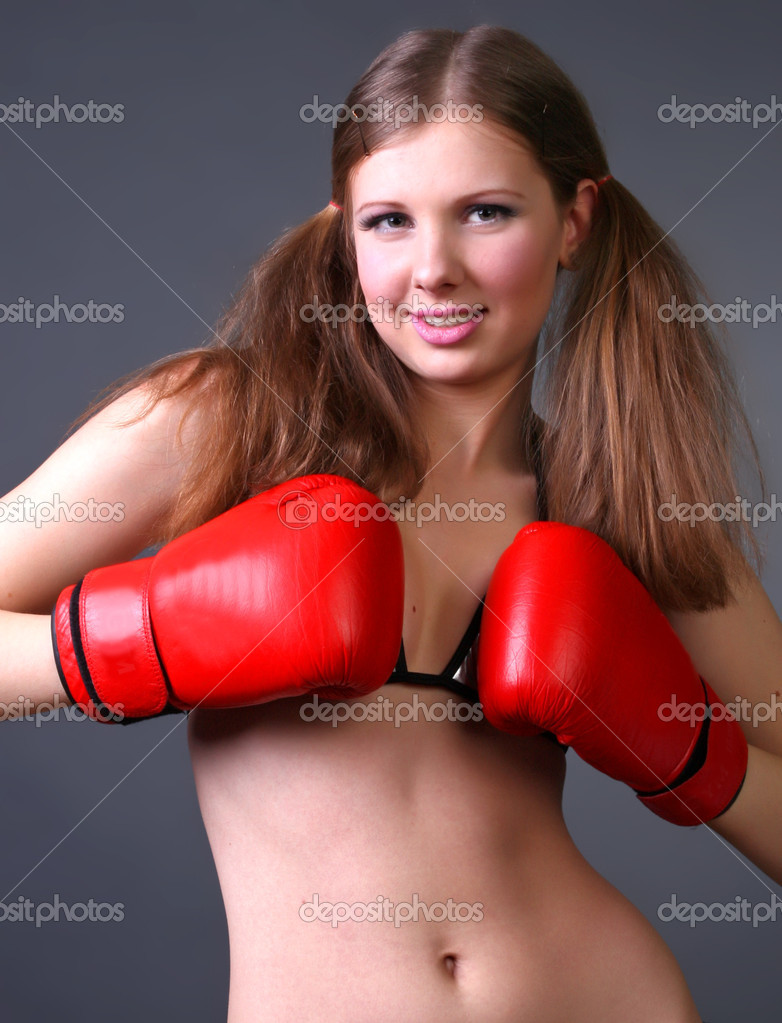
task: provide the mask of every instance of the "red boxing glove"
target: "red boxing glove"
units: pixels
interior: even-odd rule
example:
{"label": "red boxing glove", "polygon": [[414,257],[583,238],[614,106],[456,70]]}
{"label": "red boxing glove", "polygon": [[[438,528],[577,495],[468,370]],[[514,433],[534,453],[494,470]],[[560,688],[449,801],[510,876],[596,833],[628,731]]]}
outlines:
{"label": "red boxing glove", "polygon": [[388,509],[376,496],[347,479],[333,475],[314,475],[289,481],[246,501],[161,548],[155,556],[93,570],[59,595],[52,617],[55,654],[61,681],[70,699],[101,720],[131,721],[193,707],[224,708],[255,705],[279,698],[315,693],[328,699],[363,696],[384,684],[394,668],[401,644],[404,590],[404,567],[401,534]]}
{"label": "red boxing glove", "polygon": [[[727,809],[742,787],[748,760],[747,744],[737,720],[725,713],[724,705],[695,669],[690,658],[661,609],[608,544],[588,530],[555,522],[535,522],[523,528],[500,558],[488,587],[477,654],[479,692],[486,718],[499,729],[526,736],[549,730],[598,770],[633,787],[643,804],[671,823],[693,825],[711,820]],[[673,699],[702,707],[721,707],[720,713],[712,718],[707,710],[694,722],[672,719],[661,711]]]}

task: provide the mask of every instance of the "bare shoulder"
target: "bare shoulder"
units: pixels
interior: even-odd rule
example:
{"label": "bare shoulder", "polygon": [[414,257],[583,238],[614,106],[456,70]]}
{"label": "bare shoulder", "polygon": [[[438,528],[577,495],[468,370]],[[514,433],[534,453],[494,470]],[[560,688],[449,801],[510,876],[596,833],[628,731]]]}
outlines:
{"label": "bare shoulder", "polygon": [[186,472],[198,454],[210,412],[210,386],[205,381],[194,394],[184,392],[151,405],[149,385],[138,386],[101,409],[61,444],[31,475],[1,499],[4,513],[0,520],[0,562],[5,583],[0,594],[0,608],[31,613],[46,613],[61,589],[92,568],[132,558],[150,544],[156,525],[176,500]]}
{"label": "bare shoulder", "polygon": [[69,444],[74,450],[108,447],[115,452],[117,465],[134,475],[141,471],[151,473],[155,483],[154,491],[161,500],[170,499],[177,489],[182,475],[198,453],[213,410],[210,383],[207,379],[191,390],[153,402],[151,387],[143,384],[122,395],[88,420],[58,451],[63,451]]}

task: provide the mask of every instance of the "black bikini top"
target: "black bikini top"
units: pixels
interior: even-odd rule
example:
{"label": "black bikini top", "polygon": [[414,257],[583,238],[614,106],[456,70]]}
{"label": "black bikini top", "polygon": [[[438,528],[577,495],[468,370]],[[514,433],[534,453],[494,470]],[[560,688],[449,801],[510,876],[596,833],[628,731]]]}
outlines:
{"label": "black bikini top", "polygon": [[485,598],[484,594],[465,633],[452,657],[440,675],[409,671],[407,667],[403,641],[401,642],[399,656],[394,670],[385,684],[402,683],[419,686],[441,686],[450,690],[470,702],[478,703],[476,663],[476,641],[479,631]]}
{"label": "black bikini top", "polygon": [[[401,644],[397,663],[391,675],[384,684],[404,683],[419,686],[440,686],[450,690],[461,697],[473,703],[479,702],[477,687],[476,655],[477,641],[486,594],[484,594],[456,650],[441,675],[408,671],[407,667],[403,640]],[[538,450],[538,434],[534,432],[531,450],[533,466],[536,478],[538,520],[542,521],[548,518]]]}

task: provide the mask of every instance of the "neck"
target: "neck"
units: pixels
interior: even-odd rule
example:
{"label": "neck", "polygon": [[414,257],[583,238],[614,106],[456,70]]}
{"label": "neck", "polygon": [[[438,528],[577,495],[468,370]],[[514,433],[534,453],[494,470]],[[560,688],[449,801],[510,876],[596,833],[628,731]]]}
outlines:
{"label": "neck", "polygon": [[463,479],[489,474],[522,475],[532,471],[522,444],[521,424],[530,411],[534,361],[534,355],[519,373],[518,368],[504,378],[465,385],[433,383],[416,379],[413,385],[417,396],[421,426],[427,437],[430,453],[429,483],[435,478],[459,476]]}

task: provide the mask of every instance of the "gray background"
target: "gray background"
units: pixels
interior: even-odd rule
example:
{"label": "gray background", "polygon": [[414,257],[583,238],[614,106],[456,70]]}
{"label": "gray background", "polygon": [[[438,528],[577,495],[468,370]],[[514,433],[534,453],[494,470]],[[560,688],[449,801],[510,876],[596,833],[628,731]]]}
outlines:
{"label": "gray background", "polygon": [[[330,127],[301,123],[297,110],[315,94],[337,104],[378,51],[407,28],[505,24],[528,35],[561,63],[588,98],[607,147],[611,168],[666,229],[676,223],[766,133],[768,126],[661,124],[655,111],[674,94],[689,102],[767,101],[778,87],[780,12],[763,3],[623,3],[399,2],[374,8],[340,0],[318,7],[290,0],[276,9],[247,2],[102,4],[75,1],[67,5],[36,3],[6,11],[0,45],[0,101],[100,101],[125,104],[123,123],[26,126],[0,127],[3,237],[0,300],[123,303],[124,323],[1,327],[2,494],[20,482],[59,444],[69,423],[110,380],[161,355],[201,342],[221,310],[251,264],[278,233],[328,202]],[[176,717],[122,730],[81,723],[7,723],[1,729],[4,808],[0,900],[123,902],[123,923],[0,923],[3,1020],[23,1022],[59,1016],[83,1020],[219,1020],[225,1016],[228,981],[227,934],[216,875],[199,816],[182,725],[169,734]],[[568,824],[583,854],[644,912],[674,950],[706,1020],[779,1020],[780,923],[662,924],[656,910],[674,894],[682,901],[769,903],[774,886],[706,829],[677,829],[645,811],[626,788],[588,768],[571,752],[565,801]],[[673,234],[717,302],[767,302],[779,288],[781,131],[773,131],[682,221]],[[731,326],[729,347],[772,491],[780,494],[780,326]],[[775,522],[762,533],[770,553],[764,583],[777,609],[782,608],[782,536]],[[111,225],[123,244],[73,193]]]}

